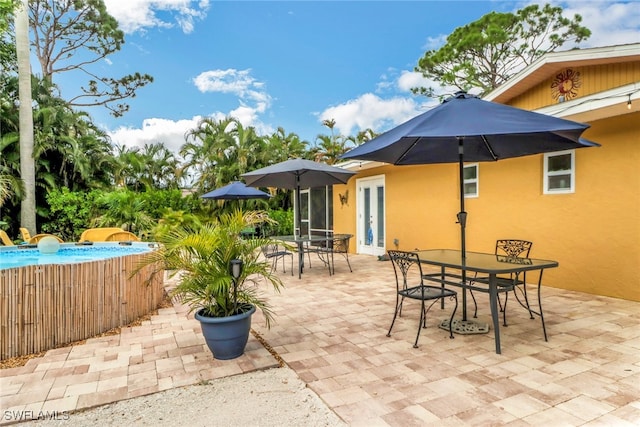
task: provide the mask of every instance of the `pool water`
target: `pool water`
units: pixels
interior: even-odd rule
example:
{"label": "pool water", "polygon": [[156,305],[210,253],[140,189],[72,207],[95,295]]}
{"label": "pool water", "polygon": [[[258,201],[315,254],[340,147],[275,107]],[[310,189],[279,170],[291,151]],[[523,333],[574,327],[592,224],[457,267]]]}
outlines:
{"label": "pool water", "polygon": [[140,245],[123,246],[116,244],[105,244],[88,246],[62,245],[56,253],[50,254],[43,254],[37,248],[13,248],[0,251],[0,269],[4,269],[35,265],[60,264],[68,264],[79,263],[149,252],[151,249],[147,243]]}

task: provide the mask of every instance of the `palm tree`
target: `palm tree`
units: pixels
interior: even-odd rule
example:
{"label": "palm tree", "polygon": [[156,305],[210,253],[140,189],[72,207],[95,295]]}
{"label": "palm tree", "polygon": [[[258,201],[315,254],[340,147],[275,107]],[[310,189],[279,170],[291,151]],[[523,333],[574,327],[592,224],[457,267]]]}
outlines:
{"label": "palm tree", "polygon": [[0,174],[0,208],[4,203],[4,201],[10,197],[12,193],[12,189],[11,185],[12,181],[10,176],[6,175]]}
{"label": "palm tree", "polygon": [[139,197],[136,193],[126,190],[120,190],[105,194],[98,202],[106,208],[105,214],[93,220],[98,227],[113,226],[122,228],[126,231],[132,232],[140,236],[144,233],[150,232],[155,223],[153,219],[147,214],[146,204],[143,198]]}
{"label": "palm tree", "polygon": [[21,225],[30,230],[36,230],[36,193],[34,149],[33,114],[32,109],[31,84],[28,9],[28,0],[22,0],[21,5],[16,12],[15,23],[19,83],[20,115],[20,175],[24,185],[24,197],[21,202]]}
{"label": "palm tree", "polygon": [[[267,238],[245,239],[241,238],[241,231],[247,227],[254,226],[270,220],[265,212],[256,211],[246,212],[238,210],[231,213],[225,213],[212,222],[195,229],[180,227],[162,236],[160,241],[162,245],[160,249],[149,253],[141,266],[155,265],[167,270],[180,272],[181,281],[173,293],[194,311],[201,311],[205,317],[226,317],[245,312],[251,306],[255,306],[261,310],[269,327],[273,314],[268,303],[258,292],[258,285],[266,283],[278,292],[283,284],[266,259],[260,257],[260,247],[275,242]],[[230,271],[230,262],[239,258],[243,263],[238,279],[234,281]]]}
{"label": "palm tree", "polygon": [[340,135],[336,135],[334,132],[335,122],[334,118],[329,120],[324,120],[322,124],[331,130],[331,135],[318,135],[316,139],[316,145],[313,151],[314,155],[314,159],[328,164],[334,164],[340,161],[340,156],[347,152],[351,148],[352,139]]}
{"label": "palm tree", "polygon": [[[35,88],[44,93],[38,94],[38,107],[35,111],[34,119],[36,140],[34,157],[41,162],[46,162],[48,171],[55,174],[55,188],[63,186],[75,191],[104,187],[110,182],[111,147],[106,134],[89,121],[87,113],[73,111],[65,101],[51,96],[47,83],[44,81]],[[38,165],[37,169],[40,176],[40,169]]]}
{"label": "palm tree", "polygon": [[153,144],[145,144],[139,152],[141,162],[144,166],[140,180],[147,190],[154,189],[162,189],[179,188],[177,175],[178,165],[178,161],[173,153],[161,143],[155,143]]}
{"label": "palm tree", "polygon": [[197,191],[204,192],[216,187],[218,182],[216,170],[219,160],[224,157],[224,150],[232,144],[232,137],[229,131],[234,128],[234,119],[226,118],[218,121],[211,118],[205,118],[199,122],[197,127],[188,131],[186,135],[187,142],[181,147],[180,154],[185,160],[182,172],[186,178],[192,180]]}
{"label": "palm tree", "polygon": [[263,157],[261,158],[262,166],[266,166],[293,158],[304,158],[307,150],[308,142],[300,140],[299,136],[294,133],[286,133],[283,127],[278,127],[276,131],[269,136],[265,141],[265,148],[263,152]]}
{"label": "palm tree", "polygon": [[254,127],[244,127],[237,119],[229,117],[219,121],[208,118],[201,121],[198,126],[187,133],[187,142],[181,149],[180,153],[186,160],[184,168],[187,173],[192,173],[197,191],[204,192],[219,187],[239,178],[244,173],[257,167],[266,144],[264,137],[258,136]]}

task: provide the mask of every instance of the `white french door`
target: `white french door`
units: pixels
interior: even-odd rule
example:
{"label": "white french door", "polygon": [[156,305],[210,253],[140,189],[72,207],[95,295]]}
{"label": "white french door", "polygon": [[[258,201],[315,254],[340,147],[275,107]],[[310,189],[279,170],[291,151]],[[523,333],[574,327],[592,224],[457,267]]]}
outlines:
{"label": "white french door", "polygon": [[357,199],[357,226],[356,230],[357,246],[358,253],[374,255],[382,255],[386,253],[385,236],[385,198],[384,175],[357,179],[356,183]]}

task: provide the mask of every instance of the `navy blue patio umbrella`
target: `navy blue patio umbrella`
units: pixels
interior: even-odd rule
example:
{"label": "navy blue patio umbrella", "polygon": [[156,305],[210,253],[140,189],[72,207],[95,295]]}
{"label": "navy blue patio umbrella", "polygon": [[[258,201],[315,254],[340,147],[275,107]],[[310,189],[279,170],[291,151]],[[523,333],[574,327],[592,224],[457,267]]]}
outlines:
{"label": "navy blue patio umbrella", "polygon": [[249,187],[239,181],[233,181],[233,182],[205,194],[201,196],[201,198],[218,200],[235,200],[258,199],[269,199],[271,195],[255,188]]}
{"label": "navy blue patio umbrella", "polygon": [[[575,122],[484,100],[464,92],[458,92],[432,109],[347,152],[341,158],[377,161],[398,165],[411,165],[445,163],[459,163],[460,211],[456,216],[461,229],[461,241],[462,265],[465,266],[466,252],[465,232],[467,215],[464,205],[464,162],[483,162],[556,151],[598,146],[600,145],[579,137],[590,126]],[[462,268],[462,282],[466,281],[466,271]]]}

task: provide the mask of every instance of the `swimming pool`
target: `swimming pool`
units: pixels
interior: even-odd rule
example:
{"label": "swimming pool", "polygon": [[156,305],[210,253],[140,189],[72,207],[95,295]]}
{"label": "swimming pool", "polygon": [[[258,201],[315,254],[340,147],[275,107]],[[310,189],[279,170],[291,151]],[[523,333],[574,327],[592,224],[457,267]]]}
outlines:
{"label": "swimming pool", "polygon": [[43,254],[35,247],[0,247],[0,360],[36,353],[95,336],[109,330],[127,325],[157,308],[164,299],[164,269],[157,263],[141,267],[147,253],[158,245],[145,242],[106,242],[87,245],[63,243],[55,254]]}
{"label": "swimming pool", "polygon": [[152,249],[149,243],[144,242],[134,242],[130,245],[121,245],[116,242],[111,243],[95,243],[92,245],[77,245],[70,243],[60,245],[60,249],[55,253],[51,254],[41,253],[37,247],[22,247],[20,246],[0,248],[0,270],[5,269],[33,265],[66,264],[86,262],[148,252]]}

